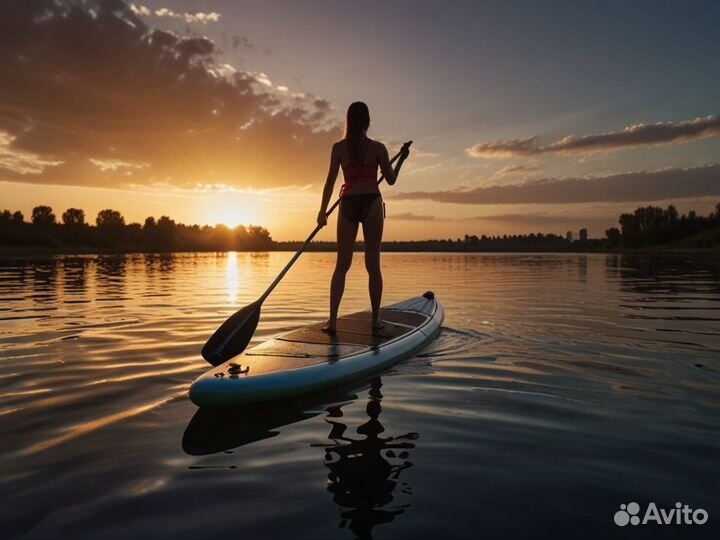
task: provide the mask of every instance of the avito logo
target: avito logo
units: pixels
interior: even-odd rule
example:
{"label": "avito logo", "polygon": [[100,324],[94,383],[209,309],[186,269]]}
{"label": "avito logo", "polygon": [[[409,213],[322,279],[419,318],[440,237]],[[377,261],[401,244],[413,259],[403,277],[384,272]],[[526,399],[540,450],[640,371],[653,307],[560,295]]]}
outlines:
{"label": "avito logo", "polygon": [[660,525],[704,525],[708,520],[708,515],[707,511],[701,508],[693,509],[688,505],[677,502],[673,508],[668,509],[660,508],[653,502],[649,503],[642,517],[640,517],[641,509],[640,505],[635,502],[620,505],[620,510],[614,514],[614,521],[617,526],[636,525],[654,523]]}

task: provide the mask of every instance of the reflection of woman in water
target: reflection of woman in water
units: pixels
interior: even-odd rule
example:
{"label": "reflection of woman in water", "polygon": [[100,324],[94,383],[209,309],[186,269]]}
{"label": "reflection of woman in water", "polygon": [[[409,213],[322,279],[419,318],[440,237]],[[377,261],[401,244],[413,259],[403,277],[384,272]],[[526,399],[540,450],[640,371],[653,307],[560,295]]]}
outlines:
{"label": "reflection of woman in water", "polygon": [[[183,439],[183,448],[189,455],[208,455],[237,448],[277,435],[280,427],[292,424],[314,416],[321,410],[320,403],[343,403],[328,409],[328,422],[333,426],[328,436],[330,443],[311,445],[325,450],[325,465],[329,471],[327,488],[336,504],[341,507],[341,527],[350,529],[358,538],[370,539],[374,526],[391,522],[410,505],[393,504],[399,482],[401,493],[410,494],[410,487],[399,479],[402,471],[411,467],[409,451],[415,447],[414,441],[419,438],[416,432],[394,437],[380,437],[385,430],[379,419],[381,412],[381,382],[379,378],[372,381],[366,411],[369,419],[355,430],[360,438],[345,436],[348,426],[341,421],[341,407],[349,401],[353,403],[357,396],[347,393],[347,389],[338,389],[331,393],[324,393],[285,403],[281,408],[259,404],[227,409],[199,409],[187,427]],[[219,465],[209,465],[210,469]]]}
{"label": "reflection of woman in water", "polygon": [[361,102],[355,102],[348,107],[344,139],[334,144],[331,153],[329,170],[317,219],[319,225],[323,226],[327,224],[326,212],[340,167],[345,178],[340,194],[341,200],[337,226],[337,260],[331,283],[330,302],[330,317],[322,329],[331,333],[335,331],[339,306],[344,290],[346,274],[350,267],[359,224],[362,223],[365,246],[365,265],[369,275],[369,290],[372,309],[372,323],[374,330],[382,326],[379,315],[383,284],[380,265],[380,250],[383,228],[384,214],[382,198],[377,183],[378,166],[389,185],[394,185],[403,161],[410,152],[405,148],[393,171],[386,147],[381,143],[367,137],[370,120],[368,106]]}
{"label": "reflection of woman in water", "polygon": [[[413,433],[397,437],[380,438],[384,428],[378,419],[381,412],[380,380],[375,380],[371,389],[366,411],[370,420],[357,428],[357,433],[366,437],[362,439],[354,439],[343,435],[348,426],[342,423],[330,420],[333,427],[329,437],[335,444],[326,448],[325,466],[329,469],[327,490],[334,494],[334,501],[340,506],[347,509],[341,513],[341,527],[347,526],[360,538],[371,538],[372,529],[377,524],[391,522],[395,516],[403,512],[405,507],[400,506],[390,509],[383,508],[394,500],[393,492],[398,482],[400,473],[413,465],[407,459],[409,455],[407,450],[414,448],[413,440],[417,439],[417,434]],[[338,416],[342,413],[338,410],[334,413]],[[407,487],[403,492],[408,493]]]}

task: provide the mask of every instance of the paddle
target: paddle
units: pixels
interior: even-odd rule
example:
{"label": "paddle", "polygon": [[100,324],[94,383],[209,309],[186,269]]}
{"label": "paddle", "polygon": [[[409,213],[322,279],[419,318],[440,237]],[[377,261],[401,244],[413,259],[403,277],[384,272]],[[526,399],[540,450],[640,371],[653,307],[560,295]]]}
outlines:
{"label": "paddle", "polygon": [[[246,348],[252,337],[259,321],[260,313],[262,304],[282,279],[323,226],[318,224],[277,277],[257,300],[237,311],[220,326],[205,344],[201,352],[204,359],[215,367],[240,353]],[[391,159],[391,164],[398,160],[405,150],[410,148],[412,141],[405,143],[400,151]],[[335,202],[327,211],[325,216],[329,217],[340,204],[340,197]],[[378,181],[378,185],[385,179],[382,175]]]}

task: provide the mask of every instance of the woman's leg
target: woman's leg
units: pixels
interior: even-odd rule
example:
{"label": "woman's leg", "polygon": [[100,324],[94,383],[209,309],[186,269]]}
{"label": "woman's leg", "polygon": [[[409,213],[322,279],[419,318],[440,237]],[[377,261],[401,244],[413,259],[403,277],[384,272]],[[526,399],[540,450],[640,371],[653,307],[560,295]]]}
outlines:
{"label": "woman's leg", "polygon": [[379,311],[381,302],[383,286],[383,282],[380,265],[380,251],[383,229],[384,220],[382,204],[382,199],[378,196],[372,203],[372,204],[363,223],[363,231],[365,246],[365,264],[369,277],[369,290],[372,312],[373,327],[378,328],[383,325],[379,319]]}
{"label": "woman's leg", "polygon": [[337,233],[337,255],[336,266],[331,280],[330,301],[330,316],[328,321],[323,327],[324,330],[334,331],[336,327],[337,316],[341,299],[344,291],[346,274],[351,266],[354,246],[358,229],[358,224],[350,220],[341,211],[338,212]]}

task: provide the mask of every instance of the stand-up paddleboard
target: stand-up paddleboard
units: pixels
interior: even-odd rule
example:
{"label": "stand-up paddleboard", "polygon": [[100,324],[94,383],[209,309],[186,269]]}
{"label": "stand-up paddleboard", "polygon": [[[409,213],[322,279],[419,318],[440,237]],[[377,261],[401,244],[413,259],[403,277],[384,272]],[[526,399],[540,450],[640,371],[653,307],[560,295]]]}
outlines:
{"label": "stand-up paddleboard", "polygon": [[286,333],[247,350],[240,355],[210,370],[194,381],[190,389],[190,398],[197,405],[203,407],[216,407],[289,398],[365,377],[387,368],[419,351],[439,333],[444,317],[444,310],[432,292],[381,309],[380,319],[386,324],[373,333],[370,312],[361,312],[338,318],[337,332],[333,335],[323,332],[319,323]]}

